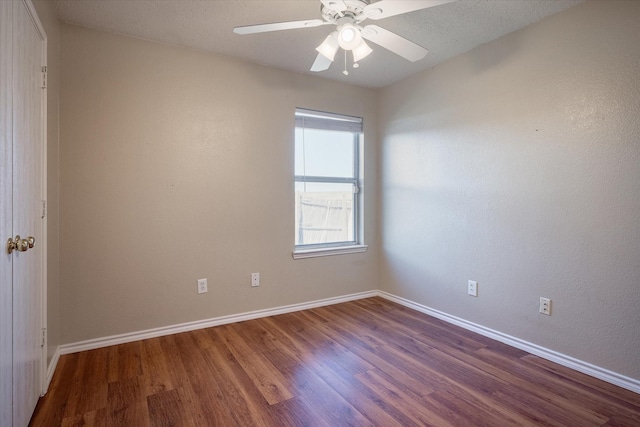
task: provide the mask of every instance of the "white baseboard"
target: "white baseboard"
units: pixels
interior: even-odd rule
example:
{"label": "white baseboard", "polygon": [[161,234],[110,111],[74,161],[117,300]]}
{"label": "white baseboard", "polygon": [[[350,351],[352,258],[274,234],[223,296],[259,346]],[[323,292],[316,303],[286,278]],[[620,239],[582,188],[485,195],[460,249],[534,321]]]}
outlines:
{"label": "white baseboard", "polygon": [[62,345],[58,347],[48,367],[47,378],[47,388],[51,381],[60,356],[66,354],[89,350],[184,332],[265,317],[298,311],[355,300],[378,296],[482,335],[591,376],[640,394],[640,381],[594,365],[523,340],[428,307],[383,291],[369,291],[360,293],[273,308],[179,324],[170,326],[123,334]]}
{"label": "white baseboard", "polygon": [[303,310],[377,296],[377,290],[359,293],[296,304],[232,315],[224,316],[157,328],[94,339],[68,344],[60,345],[59,350],[60,355],[68,354],[147,339],[227,324]]}
{"label": "white baseboard", "polygon": [[60,355],[61,355],[60,350],[60,346],[57,346],[52,358],[47,367],[47,373],[44,388],[42,393],[43,395],[47,392],[49,387],[58,363]]}
{"label": "white baseboard", "polygon": [[615,385],[640,394],[640,380],[634,379],[563,354],[491,329],[428,307],[383,291],[377,291],[379,296],[407,307],[434,317],[444,321],[493,339],[540,357]]}

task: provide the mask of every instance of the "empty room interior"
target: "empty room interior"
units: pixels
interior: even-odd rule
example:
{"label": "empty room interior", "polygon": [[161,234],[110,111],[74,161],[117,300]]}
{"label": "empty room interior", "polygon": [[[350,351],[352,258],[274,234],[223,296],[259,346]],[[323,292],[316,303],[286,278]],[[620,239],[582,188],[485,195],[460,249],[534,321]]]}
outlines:
{"label": "empty room interior", "polygon": [[[3,266],[14,292],[3,294],[3,318],[13,308],[13,332],[3,331],[1,425],[36,425],[292,425],[455,425],[640,426],[640,249],[640,0],[287,1],[105,0],[4,0],[3,13],[16,15],[20,6],[36,14],[46,39],[42,180],[46,184],[34,253],[14,219]],[[24,307],[36,314],[39,356],[32,360],[36,397],[25,404],[17,329]],[[35,303],[19,307],[19,264],[29,255],[42,257]],[[354,47],[341,39],[347,26],[360,44]],[[13,58],[23,50],[13,35]],[[22,151],[14,131],[13,153]],[[13,174],[21,167],[13,154]]]}

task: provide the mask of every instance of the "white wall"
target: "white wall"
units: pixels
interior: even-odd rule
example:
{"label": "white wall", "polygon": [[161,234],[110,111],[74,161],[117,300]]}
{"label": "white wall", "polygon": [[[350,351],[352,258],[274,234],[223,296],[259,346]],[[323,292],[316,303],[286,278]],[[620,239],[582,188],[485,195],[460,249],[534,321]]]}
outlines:
{"label": "white wall", "polygon": [[[640,209],[640,1],[607,1],[582,4],[483,46],[383,90],[380,99],[382,263],[379,276],[382,289],[430,307],[640,380]],[[552,317],[537,314],[540,295],[554,300]],[[479,296],[475,298],[466,295],[467,279],[479,281]]]}
{"label": "white wall", "polygon": [[[223,57],[65,25],[61,33],[60,254],[60,301],[61,343],[66,343],[320,299],[377,289],[376,164],[376,134],[375,119],[377,95],[375,91],[254,65]],[[366,243],[372,244],[366,253],[294,261],[291,255],[294,245],[294,212],[293,159],[295,106],[363,117],[365,134],[364,221]],[[207,277],[209,293],[196,295],[196,279]],[[261,287],[250,288],[250,273],[261,272]]]}

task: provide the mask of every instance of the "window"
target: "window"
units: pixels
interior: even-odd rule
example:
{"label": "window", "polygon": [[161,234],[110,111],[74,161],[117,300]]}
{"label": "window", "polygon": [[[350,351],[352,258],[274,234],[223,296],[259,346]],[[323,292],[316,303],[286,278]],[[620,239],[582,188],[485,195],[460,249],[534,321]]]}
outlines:
{"label": "window", "polygon": [[361,245],[360,218],[361,197],[359,189],[362,124],[361,118],[340,115],[301,109],[296,109],[295,118],[295,245],[294,258],[329,255],[364,251],[366,246]]}

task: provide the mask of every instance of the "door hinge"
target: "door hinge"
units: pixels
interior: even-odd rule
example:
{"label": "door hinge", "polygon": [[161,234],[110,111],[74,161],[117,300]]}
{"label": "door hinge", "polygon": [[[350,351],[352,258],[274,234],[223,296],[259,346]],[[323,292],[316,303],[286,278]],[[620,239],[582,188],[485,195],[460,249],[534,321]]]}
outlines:
{"label": "door hinge", "polygon": [[47,211],[47,202],[48,201],[44,200],[42,202],[42,214],[41,219],[44,219],[46,217]]}
{"label": "door hinge", "polygon": [[42,328],[42,336],[41,347],[44,347],[46,344],[46,328]]}
{"label": "door hinge", "polygon": [[47,88],[47,66],[43,66],[42,69],[42,88],[45,89]]}

